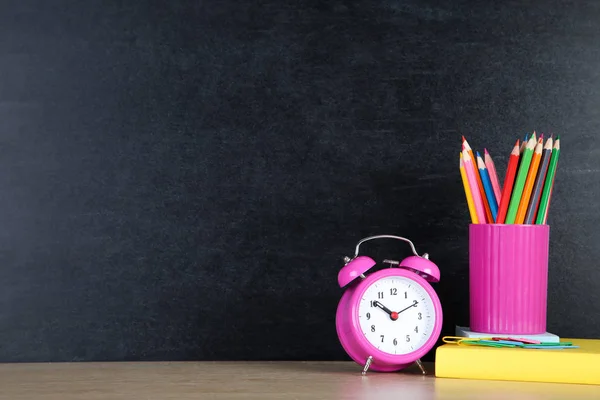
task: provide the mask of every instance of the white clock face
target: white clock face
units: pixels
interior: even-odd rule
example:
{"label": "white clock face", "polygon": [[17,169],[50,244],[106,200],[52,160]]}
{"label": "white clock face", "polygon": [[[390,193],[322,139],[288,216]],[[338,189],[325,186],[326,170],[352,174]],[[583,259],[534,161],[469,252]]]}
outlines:
{"label": "white clock face", "polygon": [[397,276],[392,276],[379,279],[366,289],[360,301],[358,313],[361,330],[367,340],[375,347],[381,351],[393,355],[400,355],[414,352],[424,345],[433,333],[436,318],[434,304],[430,296],[422,286],[415,281],[405,277]]}

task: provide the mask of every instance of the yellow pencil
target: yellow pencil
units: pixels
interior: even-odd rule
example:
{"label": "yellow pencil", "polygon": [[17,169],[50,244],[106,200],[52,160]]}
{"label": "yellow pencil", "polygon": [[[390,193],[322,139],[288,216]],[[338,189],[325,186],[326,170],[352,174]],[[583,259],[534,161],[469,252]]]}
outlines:
{"label": "yellow pencil", "polygon": [[472,195],[468,181],[465,170],[462,155],[460,152],[460,172],[463,184],[471,220],[473,224],[479,224],[473,201]]}

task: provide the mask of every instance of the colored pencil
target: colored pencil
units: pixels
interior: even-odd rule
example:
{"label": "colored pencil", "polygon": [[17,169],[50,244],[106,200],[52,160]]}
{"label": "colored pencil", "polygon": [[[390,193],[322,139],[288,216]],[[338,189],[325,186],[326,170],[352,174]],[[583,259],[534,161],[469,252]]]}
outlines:
{"label": "colored pencil", "polygon": [[522,143],[521,144],[519,151],[521,155],[525,149],[526,146],[528,142],[528,134],[526,134],[524,139]]}
{"label": "colored pencil", "polygon": [[524,152],[529,141],[532,137],[535,137],[535,130],[531,136],[530,136],[526,134],[525,136],[525,140],[521,143],[520,152],[520,154],[521,156],[517,165],[517,173],[519,170],[519,168],[523,159],[523,152]]}
{"label": "colored pencil", "polygon": [[557,165],[560,152],[560,139],[557,135],[553,148],[549,166],[545,181],[539,208],[536,218],[536,224],[547,224],[547,216],[554,182],[555,178]]}
{"label": "colored pencil", "polygon": [[537,175],[543,147],[543,137],[540,137],[534,151],[525,183],[515,219],[515,224],[523,224],[525,219],[526,214],[535,181]]}
{"label": "colored pencil", "polygon": [[547,172],[550,159],[552,152],[553,138],[548,138],[544,147],[539,169],[532,192],[531,198],[528,207],[524,223],[527,224],[534,224],[538,207],[540,202],[543,185]]}
{"label": "colored pencil", "polygon": [[[482,199],[485,212],[485,219],[482,221],[485,222],[493,223],[491,211],[489,205],[485,196],[485,193],[481,179],[478,169],[474,166],[474,174],[476,178],[477,186],[480,194],[482,195]],[[464,148],[468,152],[473,163],[475,163],[476,159],[472,150],[466,138],[463,142]]]}
{"label": "colored pencil", "polygon": [[511,153],[503,185],[503,191],[501,196],[501,200],[496,221],[497,224],[504,224],[510,200],[520,156],[520,151],[519,140],[517,140]]}
{"label": "colored pencil", "polygon": [[476,212],[471,190],[469,184],[464,165],[462,153],[461,151],[460,156],[460,172],[463,185],[467,202],[470,215],[472,223],[475,224],[479,223]]}
{"label": "colored pencil", "polygon": [[487,199],[490,209],[492,216],[492,221],[495,221],[497,216],[497,210],[498,208],[496,198],[493,189],[491,180],[488,172],[484,162],[478,151],[477,151],[477,163],[479,171],[485,191],[485,195]]}
{"label": "colored pencil", "polygon": [[468,180],[470,189],[472,188],[471,192],[477,216],[479,223],[486,223],[486,218],[485,211],[483,203],[482,194],[479,190],[475,190],[478,186],[475,174],[475,170],[473,160],[470,155],[467,149],[462,151],[463,157],[463,163]]}
{"label": "colored pencil", "polygon": [[485,164],[490,177],[497,204],[499,204],[501,200],[501,189],[497,174],[496,168],[492,158],[487,149],[484,149]]}
{"label": "colored pencil", "polygon": [[532,135],[528,142],[524,151],[521,157],[522,159],[519,166],[515,183],[512,193],[505,221],[506,224],[514,224],[516,219],[517,212],[525,183],[527,177],[533,154],[533,150],[536,144],[534,135]]}

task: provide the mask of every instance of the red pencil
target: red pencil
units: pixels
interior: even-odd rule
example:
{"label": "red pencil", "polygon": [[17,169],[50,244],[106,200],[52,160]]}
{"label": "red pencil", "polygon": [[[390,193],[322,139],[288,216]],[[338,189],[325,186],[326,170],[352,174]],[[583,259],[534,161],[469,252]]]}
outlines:
{"label": "red pencil", "polygon": [[502,192],[501,198],[501,202],[499,206],[498,213],[496,221],[497,224],[503,224],[506,217],[511,195],[514,182],[519,159],[520,155],[519,140],[518,139],[512,151],[510,156]]}

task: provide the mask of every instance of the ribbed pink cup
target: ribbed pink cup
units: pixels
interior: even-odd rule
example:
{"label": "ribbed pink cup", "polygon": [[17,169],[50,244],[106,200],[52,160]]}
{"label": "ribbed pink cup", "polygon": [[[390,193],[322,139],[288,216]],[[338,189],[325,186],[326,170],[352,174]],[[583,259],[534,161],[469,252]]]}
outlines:
{"label": "ribbed pink cup", "polygon": [[475,332],[505,334],[538,334],[546,332],[549,237],[550,229],[548,225],[491,224],[471,224],[469,228],[470,330]]}

